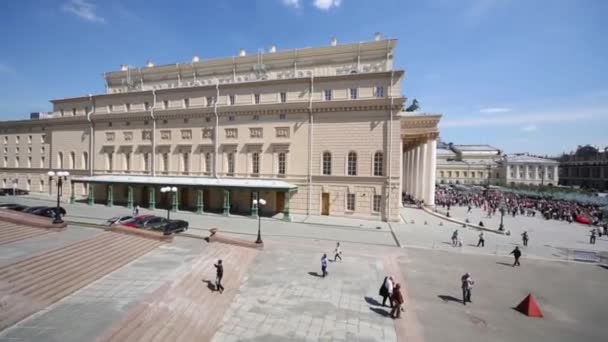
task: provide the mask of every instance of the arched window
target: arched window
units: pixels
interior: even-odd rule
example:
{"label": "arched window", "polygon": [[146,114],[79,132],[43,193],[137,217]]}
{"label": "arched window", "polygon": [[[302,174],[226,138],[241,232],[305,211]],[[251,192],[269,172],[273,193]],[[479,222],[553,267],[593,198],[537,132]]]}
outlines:
{"label": "arched window", "polygon": [[69,159],[69,167],[70,169],[74,169],[75,167],[75,152],[70,152]]}
{"label": "arched window", "polygon": [[148,153],[144,153],[143,156],[143,167],[144,171],[150,171],[150,154]]}
{"label": "arched window", "polygon": [[376,176],[383,176],[383,153],[381,152],[376,152],[374,155],[373,171],[373,175]]}
{"label": "arched window", "polygon": [[107,164],[106,166],[107,170],[111,172],[113,169],[113,152],[108,152],[107,155]]}
{"label": "arched window", "polygon": [[206,152],[208,153],[205,153],[205,163],[204,167],[205,173],[209,174],[211,173],[212,155],[210,152]]}
{"label": "arched window", "polygon": [[357,174],[357,153],[352,151],[348,153],[348,157],[347,174],[351,176],[356,176]]}
{"label": "arched window", "polygon": [[323,155],[322,170],[322,174],[325,175],[331,175],[332,163],[332,157],[330,152],[324,152]]}
{"label": "arched window", "polygon": [[126,171],[130,171],[131,169],[131,152],[126,152],[124,155],[125,165],[125,169]]}
{"label": "arched window", "polygon": [[88,169],[89,167],[88,152],[83,152],[82,157],[82,164],[81,164],[83,169]]}
{"label": "arched window", "polygon": [[252,155],[252,174],[257,175],[259,175],[259,153],[257,152],[253,152]]}
{"label": "arched window", "polygon": [[57,167],[58,169],[62,169],[63,167],[63,154],[62,152],[58,152],[57,157]]}

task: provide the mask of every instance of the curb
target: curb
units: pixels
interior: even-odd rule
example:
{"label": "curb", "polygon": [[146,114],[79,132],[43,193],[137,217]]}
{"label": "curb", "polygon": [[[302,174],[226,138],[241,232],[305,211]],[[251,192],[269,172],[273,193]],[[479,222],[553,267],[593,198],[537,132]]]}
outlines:
{"label": "curb", "polygon": [[505,235],[505,232],[502,232],[497,230],[479,226],[475,225],[451,218],[433,211],[423,206],[422,210],[436,217],[455,223],[471,228],[478,230],[481,230],[501,235]]}

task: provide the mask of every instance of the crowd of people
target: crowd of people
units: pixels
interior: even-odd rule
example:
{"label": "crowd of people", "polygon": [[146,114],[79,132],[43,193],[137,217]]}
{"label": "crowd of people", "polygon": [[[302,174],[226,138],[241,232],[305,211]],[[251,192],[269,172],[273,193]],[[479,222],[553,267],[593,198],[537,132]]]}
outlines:
{"label": "crowd of people", "polygon": [[435,204],[449,211],[452,206],[467,206],[469,212],[474,208],[481,208],[490,217],[497,214],[502,207],[506,210],[505,215],[511,215],[514,217],[518,215],[534,216],[539,215],[548,220],[552,219],[557,220],[566,221],[571,223],[576,221],[598,226],[605,224],[604,219],[604,214],[597,205],[580,203],[572,201],[535,197],[518,194],[510,192],[506,192],[491,190],[486,190],[477,193],[458,190],[450,188],[438,188],[436,191]]}

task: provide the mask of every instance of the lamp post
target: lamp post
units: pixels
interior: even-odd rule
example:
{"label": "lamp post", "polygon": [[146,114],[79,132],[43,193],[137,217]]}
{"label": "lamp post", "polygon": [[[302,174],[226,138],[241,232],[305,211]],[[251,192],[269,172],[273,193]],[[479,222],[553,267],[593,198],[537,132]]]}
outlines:
{"label": "lamp post", "polygon": [[261,199],[253,199],[252,203],[258,210],[258,233],[257,238],[255,242],[257,244],[262,244],[263,242],[261,236],[261,215],[260,206],[264,206],[266,205],[266,201],[265,200],[260,198]]}
{"label": "lamp post", "polygon": [[[166,193],[168,194],[171,193],[173,197],[174,195],[177,191],[177,189],[176,187],[172,187],[166,186],[168,187],[163,187],[160,189],[161,193]],[[170,216],[171,206],[170,204],[167,208],[167,220],[170,220]]]}
{"label": "lamp post", "polygon": [[57,203],[55,211],[55,217],[53,221],[54,224],[63,223],[61,216],[60,207],[60,197],[62,194],[62,190],[63,182],[68,180],[69,172],[65,171],[58,171],[56,172],[51,170],[47,173],[49,177],[49,183],[51,183],[54,177],[57,177]]}

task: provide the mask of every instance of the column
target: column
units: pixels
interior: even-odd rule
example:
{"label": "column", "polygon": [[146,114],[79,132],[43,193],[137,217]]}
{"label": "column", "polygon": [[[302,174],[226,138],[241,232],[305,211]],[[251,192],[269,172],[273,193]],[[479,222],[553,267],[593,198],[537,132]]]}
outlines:
{"label": "column", "polygon": [[410,155],[409,176],[410,179],[409,192],[413,199],[415,195],[415,189],[416,179],[415,181],[416,174],[415,169],[416,151],[415,149],[411,149],[410,151]]}
{"label": "column", "polygon": [[291,193],[290,191],[286,191],[284,195],[284,201],[283,220],[286,221],[291,221],[290,212],[290,199]]}
{"label": "column", "polygon": [[529,180],[529,170],[530,172],[529,167],[530,167],[529,165],[525,165],[524,168],[524,179]]}
{"label": "column", "polygon": [[75,186],[74,182],[70,182],[70,204],[74,204],[75,202]]}
{"label": "column", "polygon": [[197,214],[202,214],[204,211],[204,197],[203,199],[204,193],[202,189],[197,189],[197,195],[196,210]]}
{"label": "column", "polygon": [[179,191],[179,187],[178,190],[175,192],[171,192],[171,196],[172,201],[171,206],[171,211],[173,212],[177,212],[179,202],[178,201],[179,195],[178,197]]}
{"label": "column", "polygon": [[407,168],[406,172],[407,182],[406,184],[408,196],[412,194],[412,178],[413,180],[412,173],[413,152],[414,151],[410,150],[407,153]]}
{"label": "column", "polygon": [[87,184],[88,188],[88,205],[93,205],[94,203],[94,191],[95,185],[91,183],[89,183]]}
{"label": "column", "polygon": [[436,139],[432,139],[426,142],[427,148],[427,162],[426,164],[428,169],[427,172],[427,185],[426,183],[427,191],[426,189],[427,195],[425,199],[425,204],[428,206],[434,206],[435,196],[436,174]]}
{"label": "column", "polygon": [[419,145],[419,155],[418,160],[419,164],[418,187],[417,186],[418,192],[417,199],[422,200],[424,199],[424,193],[426,186],[426,173],[428,172],[426,162],[426,143]]}
{"label": "column", "polygon": [[399,199],[400,207],[403,207],[402,196],[405,191],[404,181],[405,179],[405,157],[403,149],[403,143],[401,140],[399,141],[400,145],[399,152],[400,150],[399,157],[400,172],[399,179],[399,192],[400,190]]}
{"label": "column", "polygon": [[155,209],[156,209],[156,203],[155,199],[156,189],[153,187],[149,187],[149,199],[148,208],[152,210]]}
{"label": "column", "polygon": [[133,199],[133,187],[132,185],[128,185],[128,192],[127,207],[130,209],[134,208],[133,207],[134,202]]}
{"label": "column", "polygon": [[536,165],[538,166],[533,166],[534,168],[534,178],[538,180],[542,178],[540,177],[539,173],[539,170],[540,166]]}
{"label": "column", "polygon": [[230,194],[229,190],[223,190],[223,213],[225,216],[229,216],[230,214]]}
{"label": "column", "polygon": [[[553,177],[554,185],[557,186],[558,184],[558,166],[554,166]],[[606,176],[605,174],[604,177]]]}
{"label": "column", "polygon": [[110,207],[113,206],[113,184],[109,184],[107,188],[107,203],[106,205]]}
{"label": "column", "polygon": [[[251,217],[256,218],[258,218],[258,209],[257,200],[259,200],[259,193],[257,192],[252,192],[252,197],[251,195],[252,200],[251,207]],[[256,202],[254,205],[253,201],[257,201]]]}
{"label": "column", "polygon": [[411,151],[413,152],[412,167],[412,196],[414,200],[417,199],[418,193],[418,180],[419,172],[418,165],[419,147],[417,146]]}

